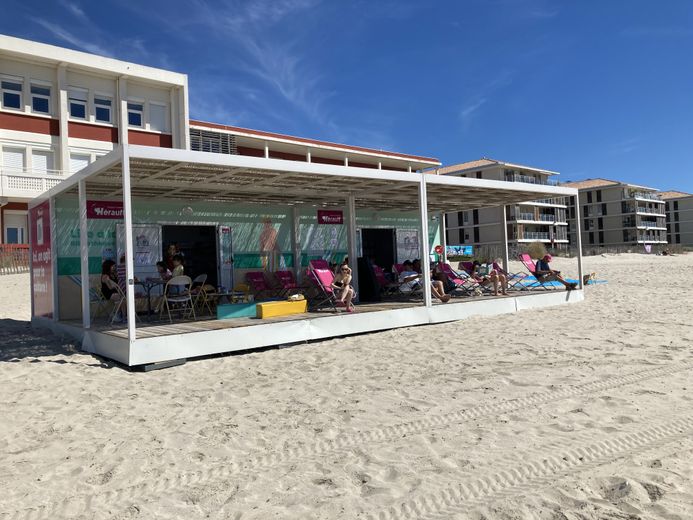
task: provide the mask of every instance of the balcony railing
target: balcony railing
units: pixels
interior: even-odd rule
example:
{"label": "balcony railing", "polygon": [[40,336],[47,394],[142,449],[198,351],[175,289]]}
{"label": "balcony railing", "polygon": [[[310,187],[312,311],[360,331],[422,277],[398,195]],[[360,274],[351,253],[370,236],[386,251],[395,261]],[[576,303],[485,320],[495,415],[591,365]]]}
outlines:
{"label": "balcony railing", "polygon": [[563,205],[563,206],[567,205],[567,201],[566,198],[562,197],[555,197],[553,198],[536,199],[531,202],[546,204],[559,205]]}
{"label": "balcony railing", "polygon": [[660,195],[657,193],[644,192],[636,191],[628,192],[624,193],[624,199],[644,199],[657,201],[661,201]]}
{"label": "balcony railing", "polygon": [[637,241],[640,242],[658,242],[665,241],[665,239],[666,238],[655,235],[638,235]]}
{"label": "balcony railing", "polygon": [[636,211],[640,213],[646,213],[651,214],[664,215],[665,213],[664,208],[651,208],[644,206],[637,206]]}
{"label": "balcony railing", "polygon": [[522,238],[524,239],[537,240],[547,240],[550,238],[548,232],[523,232],[522,234]]}
{"label": "balcony railing", "polygon": [[505,174],[505,180],[509,182],[520,182],[532,184],[549,185],[554,186],[558,184],[556,180],[546,178],[517,174]]}
{"label": "balcony railing", "polygon": [[661,223],[649,221],[640,221],[638,225],[639,227],[650,228],[664,228],[665,225],[662,221]]}
{"label": "balcony railing", "polygon": [[61,170],[36,170],[0,167],[0,195],[8,197],[14,196],[19,197],[33,197],[42,193],[53,187],[69,176],[69,174]]}

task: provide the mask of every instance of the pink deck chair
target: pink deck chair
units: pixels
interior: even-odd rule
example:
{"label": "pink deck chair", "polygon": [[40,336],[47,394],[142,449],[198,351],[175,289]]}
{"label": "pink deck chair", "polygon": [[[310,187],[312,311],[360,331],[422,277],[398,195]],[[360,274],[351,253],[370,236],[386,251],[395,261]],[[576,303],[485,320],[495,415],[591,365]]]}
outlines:
{"label": "pink deck chair", "polygon": [[455,290],[460,290],[468,294],[473,294],[477,290],[485,290],[484,287],[475,280],[466,272],[460,272],[456,271],[448,264],[444,262],[440,262],[438,265],[439,269],[445,274],[449,281],[455,285]]}
{"label": "pink deck chair", "polygon": [[315,283],[319,291],[319,295],[310,302],[313,309],[318,309],[322,307],[330,307],[337,313],[337,299],[333,289],[332,284],[334,281],[334,274],[330,269],[316,268],[312,267],[310,270],[312,274],[312,279]]}
{"label": "pink deck chair", "polygon": [[384,270],[380,267],[374,264],[373,268],[376,280],[381,290],[384,295],[390,295],[395,293],[398,291],[400,284],[395,282],[391,282],[386,278]]}
{"label": "pink deck chair", "polygon": [[493,262],[493,267],[497,272],[502,274],[506,276],[507,281],[508,285],[508,290],[514,289],[523,290],[527,290],[526,283],[529,275],[522,273],[511,273],[503,269],[497,262]]}
{"label": "pink deck chair", "polygon": [[276,291],[271,287],[270,287],[265,278],[263,271],[247,272],[245,278],[256,300],[260,300],[264,297],[270,297],[276,294]]}
{"label": "pink deck chair", "polygon": [[521,253],[518,258],[523,264],[532,276],[534,280],[528,280],[523,282],[523,286],[527,288],[541,288],[545,290],[551,290],[555,288],[553,284],[545,283],[539,280],[536,276],[536,266],[530,255],[526,253]]}
{"label": "pink deck chair", "polygon": [[280,297],[288,296],[294,293],[300,292],[301,288],[296,282],[292,271],[282,270],[284,271],[277,271],[274,273],[276,278],[279,283],[280,287]]}

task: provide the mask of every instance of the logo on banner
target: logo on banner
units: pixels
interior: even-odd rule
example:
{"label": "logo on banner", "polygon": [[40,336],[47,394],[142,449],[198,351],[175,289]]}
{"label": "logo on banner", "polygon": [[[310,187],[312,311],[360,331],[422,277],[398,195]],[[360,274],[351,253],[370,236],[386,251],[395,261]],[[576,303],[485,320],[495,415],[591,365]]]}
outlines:
{"label": "logo on banner", "polygon": [[340,210],[317,210],[317,216],[318,224],[343,224],[343,212]]}
{"label": "logo on banner", "polygon": [[87,201],[87,218],[96,219],[123,219],[123,203],[118,201]]}

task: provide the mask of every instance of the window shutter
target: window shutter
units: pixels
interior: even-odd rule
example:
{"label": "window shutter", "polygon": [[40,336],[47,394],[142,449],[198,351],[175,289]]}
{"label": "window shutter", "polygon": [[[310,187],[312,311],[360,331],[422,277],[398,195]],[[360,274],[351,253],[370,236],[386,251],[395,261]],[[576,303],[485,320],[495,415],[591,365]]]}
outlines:
{"label": "window shutter", "polygon": [[25,165],[24,162],[24,149],[3,148],[3,169],[18,171],[23,170]]}
{"label": "window shutter", "polygon": [[53,156],[52,152],[40,151],[32,151],[32,170],[36,172],[47,173],[48,171],[53,169]]}
{"label": "window shutter", "polygon": [[87,101],[88,93],[86,90],[70,88],[69,90],[68,88],[68,96],[70,99],[83,101],[85,102]]}
{"label": "window shutter", "polygon": [[89,163],[90,157],[86,155],[70,154],[70,172],[75,173],[86,167]]}
{"label": "window shutter", "polygon": [[162,132],[166,130],[166,107],[161,105],[153,104],[149,104],[150,128],[151,130],[162,131]]}

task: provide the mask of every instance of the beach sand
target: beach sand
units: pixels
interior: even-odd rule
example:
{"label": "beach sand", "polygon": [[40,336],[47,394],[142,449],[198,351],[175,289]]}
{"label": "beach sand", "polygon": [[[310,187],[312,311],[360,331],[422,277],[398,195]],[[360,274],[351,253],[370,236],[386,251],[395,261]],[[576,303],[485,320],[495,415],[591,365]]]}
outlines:
{"label": "beach sand", "polygon": [[[612,255],[585,259],[585,269],[609,283],[586,287],[586,302],[496,317],[382,332],[248,354],[204,359],[152,373],[131,373],[110,362],[79,352],[74,345],[28,327],[28,275],[0,276],[0,378],[3,398],[0,403],[0,518],[231,519],[425,518],[448,519],[693,519],[693,301],[693,255],[674,256]],[[556,259],[554,266],[575,275],[575,261]]]}

